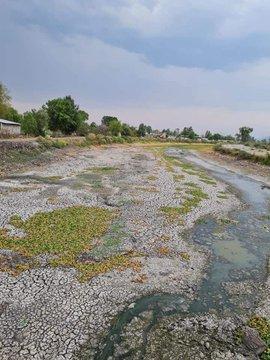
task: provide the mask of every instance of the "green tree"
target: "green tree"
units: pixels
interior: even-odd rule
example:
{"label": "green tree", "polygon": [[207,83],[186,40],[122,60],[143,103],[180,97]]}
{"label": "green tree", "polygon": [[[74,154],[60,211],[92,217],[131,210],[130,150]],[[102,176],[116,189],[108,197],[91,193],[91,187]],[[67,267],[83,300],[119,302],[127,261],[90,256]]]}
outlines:
{"label": "green tree", "polygon": [[76,131],[83,122],[87,120],[88,116],[86,112],[79,110],[79,106],[75,104],[74,100],[69,96],[65,96],[67,97],[49,100],[43,108],[47,111],[49,118],[49,126],[50,130],[55,131],[59,130],[65,134],[70,134]]}
{"label": "green tree", "polygon": [[194,131],[192,127],[184,127],[184,128],[181,133],[181,136],[187,138],[192,139],[190,140],[194,140],[199,137],[198,136]]}
{"label": "green tree", "polygon": [[5,119],[8,120],[19,123],[21,123],[23,116],[20,114],[18,112],[15,108],[11,107],[9,107],[6,112],[4,116]]}
{"label": "green tree", "polygon": [[223,138],[223,136],[222,135],[218,133],[214,133],[212,136],[212,140],[217,141],[224,139]]}
{"label": "green tree", "polygon": [[251,135],[249,135],[253,132],[253,128],[244,126],[245,127],[240,127],[239,129],[239,133],[236,135],[238,140],[242,142],[246,142],[250,140],[251,140]]}
{"label": "green tree", "polygon": [[152,132],[152,128],[149,124],[147,127],[146,125],[146,133],[151,134]]}
{"label": "green tree", "polygon": [[10,106],[11,98],[8,91],[7,87],[2,83],[0,81],[0,118],[5,118],[7,112]]}
{"label": "green tree", "polygon": [[21,123],[22,131],[26,134],[34,136],[45,136],[48,129],[48,115],[46,111],[47,110],[41,109],[37,110],[33,109],[32,110],[24,113]]}
{"label": "green tree", "polygon": [[21,125],[21,129],[23,133],[29,135],[36,136],[38,132],[37,121],[34,115],[34,113],[32,109],[31,111],[25,112],[22,119]]}
{"label": "green tree", "polygon": [[124,123],[122,125],[122,135],[125,136],[133,136],[133,132],[131,127],[128,124]]}
{"label": "green tree", "polygon": [[207,130],[204,136],[206,139],[211,140],[212,140],[212,136],[213,136],[211,132],[208,130]]}
{"label": "green tree", "polygon": [[89,132],[92,133],[97,133],[98,127],[98,126],[95,122],[91,122],[90,126],[89,127]]}
{"label": "green tree", "polygon": [[121,122],[117,119],[110,121],[108,126],[109,130],[113,136],[116,136],[121,135],[122,126]]}
{"label": "green tree", "polygon": [[102,125],[105,125],[109,127],[110,123],[114,121],[119,121],[117,117],[109,116],[103,116],[102,121],[101,120]]}
{"label": "green tree", "polygon": [[145,137],[147,130],[147,126],[145,124],[141,123],[138,128],[138,136],[143,137]]}

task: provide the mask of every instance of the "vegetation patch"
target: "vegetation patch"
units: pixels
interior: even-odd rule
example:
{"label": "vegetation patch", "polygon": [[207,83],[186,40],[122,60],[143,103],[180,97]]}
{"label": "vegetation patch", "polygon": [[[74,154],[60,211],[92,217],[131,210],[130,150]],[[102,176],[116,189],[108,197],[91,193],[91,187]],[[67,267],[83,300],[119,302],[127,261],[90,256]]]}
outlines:
{"label": "vegetation patch", "polygon": [[157,177],[153,175],[151,175],[147,177],[148,180],[153,181],[157,180]]}
{"label": "vegetation patch", "polygon": [[267,348],[263,354],[261,355],[261,359],[266,360],[270,360],[270,323],[266,318],[258,316],[253,316],[248,322],[249,326],[256,329],[259,333],[260,337],[264,340],[267,346]]}
{"label": "vegetation patch", "polygon": [[200,187],[195,183],[191,182],[185,182],[184,185],[191,187],[198,188]]}
{"label": "vegetation patch", "polygon": [[102,262],[84,263],[78,261],[79,254],[91,250],[93,246],[92,241],[105,235],[112,221],[117,215],[113,212],[103,208],[93,207],[76,206],[49,212],[44,212],[38,213],[24,221],[18,216],[14,216],[10,219],[10,223],[14,226],[24,231],[26,235],[22,238],[10,237],[5,229],[0,229],[0,247],[4,249],[9,249],[17,252],[25,256],[30,257],[46,253],[47,254],[56,255],[55,259],[50,262],[54,266],[66,266],[76,268],[81,274],[81,279],[86,279],[99,273],[107,271],[111,269],[125,267],[129,265],[132,266],[132,254],[126,255],[116,255]]}
{"label": "vegetation patch", "polygon": [[174,174],[173,177],[174,181],[178,181],[183,179],[186,177],[184,175],[176,174]]}
{"label": "vegetation patch", "polygon": [[158,248],[158,253],[161,255],[165,256],[170,254],[170,249],[167,247],[162,247]]}
{"label": "vegetation patch", "polygon": [[190,259],[190,255],[186,252],[180,252],[179,254],[182,259],[186,261],[189,261]]}
{"label": "vegetation patch", "polygon": [[201,181],[209,185],[213,185],[216,186],[217,185],[216,181],[213,180],[209,178],[210,179],[204,178],[200,178],[200,182]]}
{"label": "vegetation patch", "polygon": [[179,211],[179,207],[165,206],[161,207],[160,210],[164,213],[167,218],[171,220],[175,220],[179,219],[180,212]]}
{"label": "vegetation patch", "polygon": [[189,189],[188,188],[187,193],[192,196],[186,199],[185,199],[183,203],[179,207],[175,206],[174,207],[168,206],[161,207],[160,209],[166,216],[172,220],[178,219],[182,216],[187,214],[191,212],[193,208],[197,207],[203,199],[208,199],[208,195],[201,190],[201,189],[196,187],[196,188]]}
{"label": "vegetation patch", "polygon": [[117,170],[117,168],[115,167],[106,166],[102,167],[97,167],[89,168],[88,170],[92,171],[96,173],[111,173]]}
{"label": "vegetation patch", "polygon": [[112,223],[107,233],[104,235],[100,241],[102,243],[99,245],[94,247],[91,251],[91,255],[99,259],[100,259],[104,258],[113,253],[117,251],[119,246],[126,235],[127,235],[121,222],[117,221]]}
{"label": "vegetation patch", "polygon": [[151,186],[146,187],[148,186],[136,186],[135,189],[141,191],[150,192],[157,193],[160,191],[155,187],[153,186],[149,187]]}

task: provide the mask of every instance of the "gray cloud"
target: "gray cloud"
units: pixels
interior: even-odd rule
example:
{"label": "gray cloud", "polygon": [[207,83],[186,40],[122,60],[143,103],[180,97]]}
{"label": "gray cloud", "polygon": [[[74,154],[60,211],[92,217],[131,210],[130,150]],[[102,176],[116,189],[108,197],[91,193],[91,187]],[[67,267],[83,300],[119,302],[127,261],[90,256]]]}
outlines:
{"label": "gray cloud", "polygon": [[[87,14],[94,13],[98,24],[103,16],[111,12],[110,2],[100,1],[100,7],[96,1],[80,1],[78,6],[76,1],[51,1],[50,12],[45,17],[52,13],[54,29],[43,19],[44,24],[37,20],[44,10],[45,2],[35,1],[29,1],[33,6],[28,19],[26,9],[20,22],[15,19],[23,4],[22,1],[4,1],[5,7],[0,19],[0,43],[4,56],[0,57],[1,80],[10,88],[15,103],[23,110],[33,106],[39,106],[49,98],[70,94],[96,118],[110,111],[114,111],[124,117],[126,121],[151,121],[153,126],[167,127],[193,123],[201,129],[211,127],[231,131],[244,123],[255,125],[257,120],[259,134],[270,132],[269,118],[270,106],[270,58],[267,57],[256,61],[248,61],[231,70],[218,69],[214,70],[197,66],[189,67],[174,65],[156,67],[144,53],[140,53],[131,46],[127,49],[99,37],[77,30],[75,24],[72,31],[66,31],[63,23],[70,23],[70,17],[80,18],[82,10]],[[129,6],[129,1],[118,1],[118,8]],[[148,2],[149,8],[153,13],[156,1]],[[218,1],[207,2],[209,8]],[[55,31],[59,20],[60,29]],[[164,1],[159,1],[160,6],[164,6]],[[140,0],[139,5],[144,5]],[[197,3],[203,5],[199,0]]]}

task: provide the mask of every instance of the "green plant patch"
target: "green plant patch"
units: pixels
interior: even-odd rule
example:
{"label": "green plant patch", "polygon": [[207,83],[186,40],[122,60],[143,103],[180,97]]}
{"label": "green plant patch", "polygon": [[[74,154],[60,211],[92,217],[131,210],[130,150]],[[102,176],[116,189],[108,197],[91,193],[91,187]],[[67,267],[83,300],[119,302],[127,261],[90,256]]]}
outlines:
{"label": "green plant patch", "polygon": [[147,177],[148,180],[153,181],[157,180],[157,177],[153,175],[151,175]]}
{"label": "green plant patch", "polygon": [[263,354],[261,355],[261,359],[266,360],[270,360],[270,323],[266,318],[258,316],[253,316],[248,322],[249,326],[256,329],[259,333],[260,337],[264,340],[267,346],[267,348]]}
{"label": "green plant patch", "polygon": [[82,263],[77,260],[78,256],[82,253],[91,250],[92,246],[92,240],[100,238],[106,234],[112,221],[116,217],[116,213],[108,210],[96,207],[75,206],[67,208],[55,210],[51,212],[42,212],[38,213],[24,221],[19,216],[15,215],[10,219],[10,223],[14,226],[24,231],[26,235],[22,238],[13,237],[8,235],[7,230],[0,228],[0,248],[13,250],[28,257],[31,257],[45,253],[57,256],[52,262],[52,266],[66,266],[73,267],[83,273],[82,278],[102,272],[115,267],[124,266],[131,261],[131,256],[117,255],[108,259],[104,262],[87,264]]}
{"label": "green plant patch", "polygon": [[95,247],[91,250],[91,254],[98,258],[102,258],[107,257],[112,254],[118,251],[118,248],[127,234],[126,233],[123,224],[119,221],[114,221],[110,226],[107,233],[103,236],[101,240],[101,244]]}
{"label": "green plant patch", "polygon": [[200,187],[196,184],[192,182],[185,182],[184,185],[191,187],[198,188]]}
{"label": "green plant patch", "polygon": [[27,235],[23,238],[5,237],[1,237],[0,242],[1,248],[6,248],[17,251],[26,255],[31,256],[38,255],[44,253],[54,254],[71,253],[78,253],[85,250],[89,247],[93,238],[99,237],[106,233],[109,225],[115,214],[108,210],[95,207],[76,206],[63,209],[55,210],[51,212],[42,212],[38,213],[24,221],[18,216],[13,216],[10,220],[11,224],[24,231]]}
{"label": "green plant patch", "polygon": [[184,175],[178,174],[174,174],[173,177],[174,181],[178,181],[183,179],[186,177]]}
{"label": "green plant patch", "polygon": [[115,167],[106,166],[104,167],[95,167],[88,169],[96,173],[111,173],[117,170],[117,168]]}
{"label": "green plant patch", "polygon": [[180,252],[179,254],[182,259],[186,261],[189,261],[190,259],[190,255],[186,252]]}
{"label": "green plant patch", "polygon": [[186,215],[192,211],[192,209],[198,206],[202,200],[207,199],[208,199],[208,195],[205,193],[199,188],[193,188],[187,190],[188,195],[192,196],[190,197],[185,199],[181,206],[173,206],[175,207],[168,206],[164,206],[159,209],[168,217],[172,219],[172,220],[181,218],[181,215]]}
{"label": "green plant patch", "polygon": [[214,180],[202,178],[200,178],[200,182],[201,181],[209,185],[213,185],[216,186],[217,184]]}
{"label": "green plant patch", "polygon": [[226,200],[227,198],[228,200],[228,196],[220,194],[219,195],[218,193],[217,198]]}

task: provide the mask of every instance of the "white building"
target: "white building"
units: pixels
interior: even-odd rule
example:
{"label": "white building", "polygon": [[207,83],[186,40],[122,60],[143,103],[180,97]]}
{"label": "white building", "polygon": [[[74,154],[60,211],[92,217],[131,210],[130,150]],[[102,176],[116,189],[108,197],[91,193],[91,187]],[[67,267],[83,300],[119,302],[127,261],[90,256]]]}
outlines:
{"label": "white building", "polygon": [[0,133],[16,135],[20,135],[21,133],[21,126],[19,123],[13,122],[8,120],[0,119]]}

